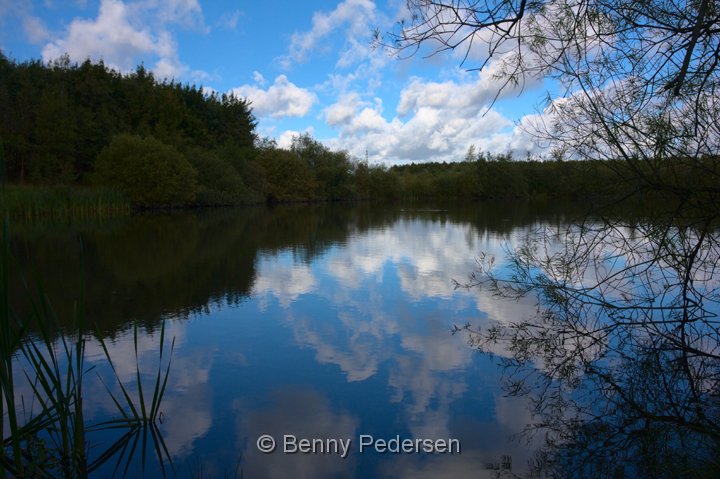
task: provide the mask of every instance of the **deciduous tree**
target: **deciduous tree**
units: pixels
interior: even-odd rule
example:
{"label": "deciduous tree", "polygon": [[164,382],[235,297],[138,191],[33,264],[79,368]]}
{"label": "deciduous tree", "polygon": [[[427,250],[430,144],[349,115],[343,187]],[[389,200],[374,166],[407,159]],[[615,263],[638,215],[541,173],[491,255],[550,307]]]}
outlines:
{"label": "deciduous tree", "polygon": [[124,134],[115,137],[112,141],[100,154],[96,163],[93,180],[98,184],[115,188],[127,195],[133,204],[144,207],[183,205],[193,202],[198,191],[197,172],[186,158],[174,148],[151,137],[143,137]]}
{"label": "deciduous tree", "polygon": [[507,366],[516,373],[506,385],[513,394],[530,394],[535,401],[536,426],[548,432],[548,464],[572,467],[569,477],[633,476],[676,477],[717,474],[720,445],[720,286],[718,282],[720,197],[720,109],[718,98],[720,51],[720,4],[715,0],[487,0],[407,0],[408,18],[382,40],[399,54],[455,52],[468,68],[489,69],[498,84],[497,96],[509,89],[522,88],[528,79],[551,78],[563,93],[548,99],[546,107],[526,129],[568,159],[605,160],[633,198],[656,200],[640,219],[619,222],[616,216],[588,216],[569,228],[542,232],[509,252],[509,268],[498,272],[488,257],[469,284],[487,287],[510,299],[531,294],[538,295],[538,314],[526,321],[500,323],[472,336],[481,348],[500,341],[507,346]]}

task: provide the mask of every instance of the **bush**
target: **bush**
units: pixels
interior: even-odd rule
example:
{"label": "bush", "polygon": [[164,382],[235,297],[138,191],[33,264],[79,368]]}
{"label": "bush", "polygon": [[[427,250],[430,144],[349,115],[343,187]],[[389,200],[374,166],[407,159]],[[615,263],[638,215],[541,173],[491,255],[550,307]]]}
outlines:
{"label": "bush", "polygon": [[263,168],[268,185],[266,198],[269,203],[297,201],[307,201],[316,199],[317,182],[313,172],[306,163],[295,153],[281,149],[270,149],[260,153],[257,160],[258,164]]}
{"label": "bush", "polygon": [[251,202],[251,194],[237,170],[229,163],[211,154],[198,150],[190,154],[190,161],[198,173],[199,190],[197,196],[197,203],[204,205],[231,205]]}
{"label": "bush", "polygon": [[194,202],[198,191],[197,172],[186,158],[174,148],[159,141],[152,137],[143,138],[138,136],[124,134],[114,137],[110,144],[102,150],[97,160],[92,182],[111,187],[125,194],[134,205],[143,207],[158,206],[172,206],[185,205]]}

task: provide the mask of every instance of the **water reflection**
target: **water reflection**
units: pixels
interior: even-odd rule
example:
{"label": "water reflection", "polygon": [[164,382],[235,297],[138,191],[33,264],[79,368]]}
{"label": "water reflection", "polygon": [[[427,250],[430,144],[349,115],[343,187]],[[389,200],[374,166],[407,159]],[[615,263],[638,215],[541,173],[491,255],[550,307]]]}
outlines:
{"label": "water reflection", "polygon": [[[500,302],[483,292],[453,289],[452,279],[464,279],[474,268],[478,251],[501,252],[502,243],[537,225],[563,221],[561,214],[518,205],[506,209],[496,205],[443,211],[376,209],[363,205],[243,209],[142,216],[96,225],[18,227],[11,246],[26,277],[36,268],[61,318],[67,318],[73,306],[68,289],[79,291],[80,256],[84,265],[88,316],[94,329],[112,338],[109,348],[121,381],[131,381],[136,365],[129,321],[140,321],[139,359],[150,382],[156,363],[158,321],[165,319],[176,344],[161,428],[170,454],[178,467],[193,467],[215,477],[240,466],[245,477],[463,477],[511,455],[514,470],[522,470],[536,445],[513,442],[509,437],[530,420],[524,401],[502,396],[499,371],[492,359],[475,353],[462,335],[450,335],[452,325],[520,318],[530,313],[531,304]],[[353,451],[347,459],[324,455],[260,454],[254,441],[263,434],[356,439],[360,433],[389,438],[458,438],[462,444],[462,455],[390,455]],[[88,418],[98,420],[115,412],[100,380],[87,382]],[[88,343],[89,361],[110,384],[98,343]],[[19,279],[14,294],[21,298]],[[147,477],[157,472],[148,466]]]}
{"label": "water reflection", "polygon": [[[266,396],[264,406],[244,404],[241,398],[232,405],[237,413],[237,449],[243,451],[243,471],[248,477],[279,478],[293,477],[302,478],[318,478],[353,477],[356,466],[356,457],[352,454],[345,458],[333,453],[303,454],[262,454],[255,445],[255,439],[265,434],[270,434],[280,443],[284,435],[292,435],[298,438],[324,438],[343,439],[356,437],[359,423],[358,418],[347,411],[334,409],[323,394],[310,388],[293,386],[280,387]],[[334,450],[329,448],[325,452]]]}

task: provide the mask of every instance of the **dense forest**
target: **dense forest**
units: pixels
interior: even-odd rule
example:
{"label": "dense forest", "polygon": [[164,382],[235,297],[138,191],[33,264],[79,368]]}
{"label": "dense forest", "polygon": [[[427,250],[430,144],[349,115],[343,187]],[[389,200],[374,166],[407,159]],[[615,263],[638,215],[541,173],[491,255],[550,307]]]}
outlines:
{"label": "dense forest", "polygon": [[618,179],[636,176],[623,174],[624,162],[514,160],[510,155],[493,155],[470,148],[464,158],[454,163],[423,163],[385,167],[354,159],[345,151],[333,151],[306,134],[295,138],[290,149],[281,149],[271,140],[258,138],[250,102],[227,94],[206,93],[201,87],[157,79],[141,65],[131,74],[121,74],[99,63],[72,64],[67,58],[46,64],[40,61],[16,62],[0,54],[0,156],[4,180],[21,202],[33,192],[51,190],[53,194],[93,190],[108,191],[134,207],[213,205],[366,199],[391,200],[521,198],[531,197],[576,198],[591,195],[619,195],[636,189],[638,185]]}

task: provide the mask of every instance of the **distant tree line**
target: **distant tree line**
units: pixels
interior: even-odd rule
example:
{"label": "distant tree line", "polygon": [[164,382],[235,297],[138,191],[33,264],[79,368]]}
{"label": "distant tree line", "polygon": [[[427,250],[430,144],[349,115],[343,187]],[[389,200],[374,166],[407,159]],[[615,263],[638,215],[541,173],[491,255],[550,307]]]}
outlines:
{"label": "distant tree line", "polygon": [[346,151],[333,152],[307,135],[296,138],[289,150],[281,149],[272,141],[259,139],[255,131],[256,122],[249,101],[224,94],[208,93],[198,86],[158,80],[141,65],[132,74],[121,74],[100,63],[73,64],[66,58],[46,64],[38,60],[19,63],[0,54],[0,137],[3,178],[11,184],[41,186],[57,185],[102,186],[118,189],[134,206],[209,205],[350,199],[387,196],[385,192],[397,193],[393,185],[387,185],[386,170],[352,160]]}
{"label": "distant tree line", "polygon": [[[622,160],[567,160],[560,157],[542,160],[530,158],[514,159],[511,154],[493,154],[476,150],[472,145],[461,162],[441,163],[433,162],[394,166],[388,170],[397,189],[397,194],[406,199],[421,200],[463,199],[468,200],[526,198],[559,199],[594,199],[605,200],[617,198],[632,197],[639,200],[665,198],[667,193],[685,188],[701,189],[712,185],[717,174],[717,156],[698,159],[705,169],[690,168],[679,158],[666,160],[661,166],[641,163],[629,164]],[[646,181],[649,177],[654,179],[653,184]]]}
{"label": "distant tree line", "polygon": [[158,80],[141,65],[132,74],[121,74],[99,63],[72,64],[67,57],[47,64],[37,60],[18,63],[0,54],[0,158],[5,181],[18,185],[49,186],[108,187],[122,193],[131,204],[138,207],[236,204],[366,199],[391,200],[518,198],[537,197],[572,198],[623,193],[637,186],[620,180],[638,175],[623,175],[621,163],[579,161],[514,161],[509,154],[493,155],[470,148],[463,161],[454,163],[424,163],[384,167],[353,159],[347,151],[333,151],[306,134],[295,138],[289,149],[278,148],[274,141],[258,138],[250,102],[232,95],[208,93],[198,86]]}

